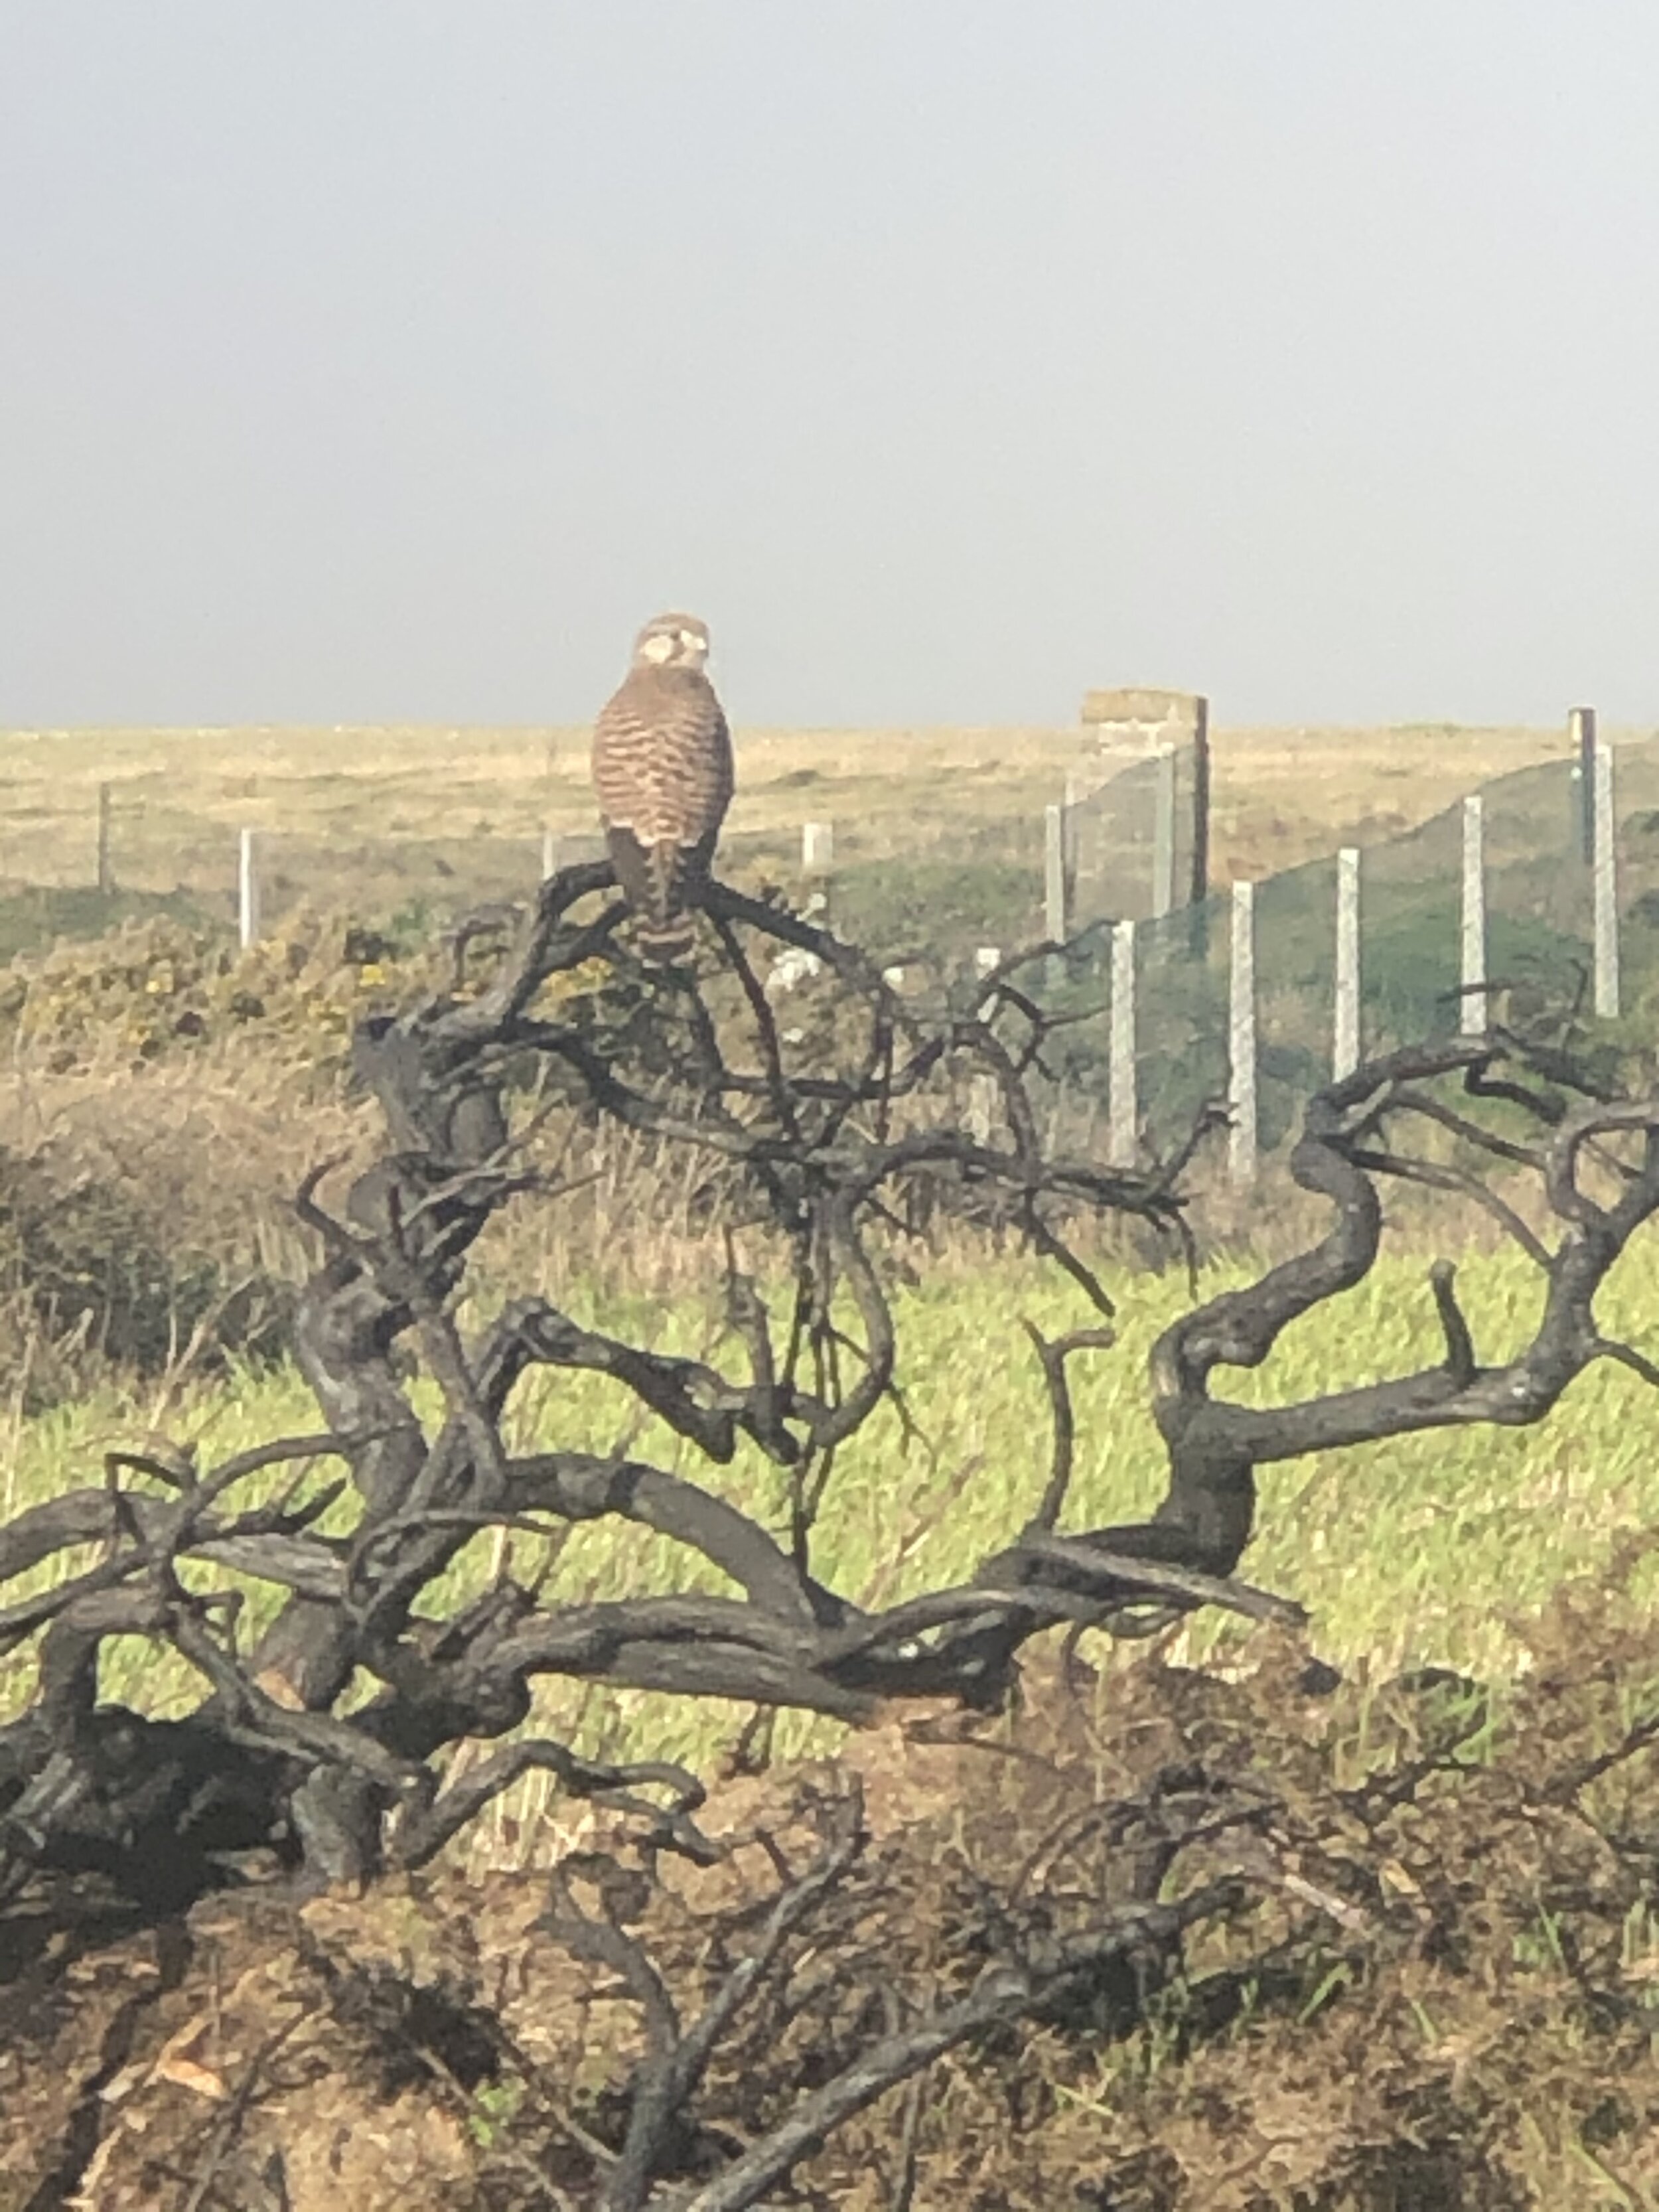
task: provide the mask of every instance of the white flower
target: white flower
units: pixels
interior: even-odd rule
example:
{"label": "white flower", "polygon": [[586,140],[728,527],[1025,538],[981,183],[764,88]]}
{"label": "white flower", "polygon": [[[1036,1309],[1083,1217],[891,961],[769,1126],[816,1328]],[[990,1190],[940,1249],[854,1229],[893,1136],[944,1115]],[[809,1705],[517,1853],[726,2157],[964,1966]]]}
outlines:
{"label": "white flower", "polygon": [[817,956],[803,949],[791,947],[780,955],[770,969],[765,987],[768,996],[783,994],[793,989],[801,982],[822,973],[823,963]]}

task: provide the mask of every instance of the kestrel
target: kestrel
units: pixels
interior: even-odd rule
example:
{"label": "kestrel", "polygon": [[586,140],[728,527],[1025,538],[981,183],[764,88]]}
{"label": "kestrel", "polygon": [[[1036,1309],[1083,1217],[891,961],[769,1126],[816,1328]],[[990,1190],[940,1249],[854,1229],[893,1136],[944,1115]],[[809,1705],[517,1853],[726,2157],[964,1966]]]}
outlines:
{"label": "kestrel", "polygon": [[720,829],[733,792],[732,752],[726,717],[704,669],[710,646],[707,625],[696,617],[671,611],[654,617],[637,635],[629,672],[598,717],[592,744],[592,775],[609,849],[619,887],[638,921],[638,945],[644,957],[659,964],[684,957],[693,940],[692,913],[707,883]]}

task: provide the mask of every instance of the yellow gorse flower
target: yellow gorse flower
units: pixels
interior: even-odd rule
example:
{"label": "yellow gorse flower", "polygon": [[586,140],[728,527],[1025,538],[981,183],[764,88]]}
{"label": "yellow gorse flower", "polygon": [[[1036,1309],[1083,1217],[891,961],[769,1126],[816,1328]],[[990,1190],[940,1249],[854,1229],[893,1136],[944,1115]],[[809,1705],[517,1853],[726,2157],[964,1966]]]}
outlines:
{"label": "yellow gorse flower", "polygon": [[[302,911],[288,919],[280,932],[242,952],[221,933],[166,916],[129,925],[104,940],[60,944],[45,954],[21,957],[0,974],[0,1030],[44,1050],[55,1069],[86,1068],[116,1056],[149,1060],[205,1050],[222,1042],[261,1043],[289,1057],[307,1076],[329,1079],[341,1070],[351,1029],[370,993],[389,1006],[402,1006],[453,988],[447,953],[437,939],[408,953],[389,949],[382,934],[362,964],[347,957],[356,919]],[[608,964],[599,958],[548,979],[537,998],[544,1012],[577,1000],[605,985]],[[489,984],[493,963],[480,957],[471,963],[459,994],[471,999]]]}

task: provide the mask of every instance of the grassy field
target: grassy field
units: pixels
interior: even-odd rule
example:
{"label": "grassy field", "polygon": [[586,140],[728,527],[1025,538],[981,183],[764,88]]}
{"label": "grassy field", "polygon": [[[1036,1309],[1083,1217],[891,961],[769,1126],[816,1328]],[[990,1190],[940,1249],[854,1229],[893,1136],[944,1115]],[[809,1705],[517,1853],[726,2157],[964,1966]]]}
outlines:
{"label": "grassy field", "polygon": [[[1566,1575],[1596,1568],[1632,1530],[1659,1523],[1658,1406],[1627,1370],[1604,1365],[1580,1379],[1552,1419],[1532,1430],[1447,1431],[1264,1468],[1258,1534],[1241,1571],[1309,1605],[1316,1650],[1376,1680],[1406,1665],[1443,1662],[1499,1681],[1526,1664],[1521,1624]],[[968,1273],[953,1267],[898,1304],[902,1378],[927,1444],[903,1446],[896,1417],[884,1413],[839,1466],[819,1537],[818,1571],[842,1591],[870,1602],[959,1578],[1015,1530],[1038,1497],[1045,1476],[1046,1418],[1039,1376],[1016,1327],[1021,1315],[1054,1332],[1079,1321],[1077,1294],[1051,1273],[1019,1262]],[[1185,1279],[1176,1272],[1121,1277],[1120,1343],[1074,1365],[1080,1443],[1067,1526],[1097,1526],[1142,1515],[1162,1492],[1162,1457],[1145,1396],[1146,1355],[1154,1333],[1185,1304]],[[1364,1285],[1297,1324],[1264,1370],[1224,1376],[1232,1394],[1255,1402],[1295,1399],[1432,1360],[1441,1346],[1421,1256],[1386,1255]],[[32,1420],[15,1415],[0,1453],[0,1509],[100,1479],[102,1451],[151,1429],[154,1412],[142,1395],[107,1393]],[[696,1457],[602,1377],[532,1376],[513,1410],[508,1442],[609,1450],[620,1443],[693,1474]],[[543,1717],[595,1751],[644,1750],[704,1760],[736,1732],[740,1713],[546,1684]],[[170,1436],[196,1443],[204,1465],[265,1436],[315,1428],[317,1414],[296,1375],[283,1369],[191,1391],[167,1422]],[[556,1565],[552,1587],[576,1597],[660,1587],[683,1568],[672,1546],[617,1525],[575,1530]],[[1522,1341],[1538,1310],[1539,1282],[1525,1263],[1502,1253],[1467,1261],[1462,1280],[1481,1358],[1498,1359]],[[166,1711],[195,1694],[181,1665],[137,1646],[109,1646],[106,1687]],[[708,1350],[714,1325],[691,1298],[673,1306],[614,1300],[604,1317],[667,1348]],[[1652,1239],[1630,1254],[1603,1298],[1602,1322],[1635,1336],[1659,1303],[1659,1246]],[[784,1505],[776,1474],[751,1450],[705,1478],[776,1528]],[[482,1539],[453,1570],[452,1596],[477,1585],[490,1569],[492,1539]],[[1224,1648],[1236,1630],[1214,1617],[1180,1632],[1179,1649]],[[793,1721],[780,1735],[788,1746],[826,1745],[835,1730]],[[19,1660],[0,1674],[0,1701],[15,1700],[26,1680]],[[1206,1292],[1245,1277],[1233,1266],[1206,1273]],[[514,1536],[514,1557],[527,1568],[539,1540]]]}
{"label": "grassy field", "polygon": [[[112,855],[118,884],[155,895],[185,887],[216,911],[231,911],[240,827],[271,831],[272,900],[356,898],[386,908],[465,882],[471,896],[501,896],[533,880],[544,827],[574,837],[594,829],[585,729],[399,728],[39,731],[0,732],[0,885],[82,886],[93,879],[98,783],[113,787]],[[966,854],[988,830],[1029,824],[1031,862],[1040,878],[1042,809],[1097,755],[1080,727],[737,732],[738,791],[728,826],[731,848],[788,858],[805,818],[833,821],[840,850],[869,859],[920,843]],[[1213,879],[1277,872],[1346,841],[1375,842],[1423,820],[1483,780],[1565,753],[1561,730],[1432,726],[1267,730],[1220,726],[1214,731]]]}
{"label": "grassy field", "polygon": [[[281,826],[293,883],[319,896],[423,897],[446,867],[492,866],[504,890],[523,888],[543,822],[573,833],[591,819],[580,731],[283,731],[13,733],[0,782],[0,870],[36,883],[85,881],[99,780],[115,785],[118,875],[158,895],[198,869],[228,910],[235,828]],[[1659,1409],[1628,1373],[1607,1366],[1583,1377],[1553,1419],[1533,1431],[1441,1433],[1264,1470],[1259,1535],[1243,1571],[1309,1604],[1320,1651],[1376,1674],[1432,1660],[1498,1679],[1525,1663],[1520,1614],[1659,1513],[1654,1446]],[[1021,1314],[1054,1331],[1080,1319],[1069,1286],[1020,1262],[968,1271],[954,1263],[900,1304],[904,1380],[929,1446],[902,1448],[896,1421],[884,1415],[841,1465],[821,1535],[820,1572],[866,1602],[960,1577],[1018,1526],[1042,1486],[1045,1448],[1041,1382],[1016,1326]],[[1432,816],[1482,780],[1563,755],[1558,731],[1217,731],[1215,877],[1288,869],[1347,840],[1382,840]],[[1084,755],[1077,731],[741,733],[735,834],[787,841],[805,816],[862,824],[872,846],[929,833],[942,841],[1042,806]],[[1185,1280],[1172,1273],[1120,1279],[1121,1342],[1078,1373],[1081,1446],[1070,1525],[1097,1525],[1142,1514],[1159,1495],[1163,1467],[1144,1392],[1150,1338],[1185,1302]],[[1359,1291],[1301,1322],[1262,1373],[1229,1377],[1242,1397],[1297,1398],[1436,1357],[1439,1341],[1421,1253],[1390,1255]],[[141,1390],[107,1389],[40,1415],[26,1414],[20,1385],[0,1444],[0,1512],[101,1476],[101,1451],[155,1425],[155,1406]],[[553,1686],[544,1691],[545,1719],[595,1750],[643,1745],[701,1758],[732,1735],[741,1716]],[[166,1419],[211,1461],[266,1435],[315,1427],[316,1412],[291,1370],[189,1388]],[[531,1378],[510,1437],[608,1450],[623,1437],[673,1467],[683,1453],[596,1377]],[[651,1586],[678,1563],[631,1530],[578,1529],[557,1562],[554,1588],[599,1594]],[[1501,1255],[1467,1261],[1468,1297],[1483,1358],[1498,1358],[1526,1327],[1539,1295],[1529,1270]],[[695,1297],[614,1310],[616,1295],[561,1279],[550,1286],[580,1312],[636,1326],[661,1346],[702,1349],[711,1326]],[[111,1650],[106,1686],[164,1710],[193,1695],[183,1672],[140,1648]],[[1604,1322],[1634,1335],[1659,1304],[1659,1242],[1631,1253],[1605,1300]],[[741,1503],[775,1523],[782,1511],[775,1474],[750,1455],[717,1477]],[[24,1689],[22,1656],[0,1666],[0,1706]],[[1197,1651],[1233,1632],[1207,1620],[1180,1639]],[[489,1571],[488,1543],[457,1568],[458,1584]],[[784,1743],[823,1741],[824,1731],[791,1723]],[[1248,1273],[1242,1263],[1206,1278],[1206,1290]],[[287,1162],[268,1174],[290,1190]]]}

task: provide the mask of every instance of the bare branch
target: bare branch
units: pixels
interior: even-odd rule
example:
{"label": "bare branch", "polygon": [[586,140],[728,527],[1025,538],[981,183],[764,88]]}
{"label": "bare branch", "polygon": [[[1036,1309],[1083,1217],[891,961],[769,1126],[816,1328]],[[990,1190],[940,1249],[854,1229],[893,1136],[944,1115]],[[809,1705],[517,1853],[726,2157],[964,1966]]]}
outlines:
{"label": "bare branch", "polygon": [[1110,1348],[1115,1342],[1115,1332],[1104,1328],[1073,1332],[1050,1344],[1032,1324],[1028,1321],[1022,1323],[1042,1364],[1050,1403],[1052,1443],[1052,1462],[1049,1480],[1030,1528],[1052,1532],[1060,1515],[1070,1481],[1075,1443],[1074,1418],[1065,1362],[1079,1350]]}
{"label": "bare branch", "polygon": [[873,2045],[833,2081],[801,2100],[789,2117],[688,2201],[683,2212],[748,2212],[846,2121],[956,2047],[994,2026],[1014,2024],[1053,2003],[1068,1984],[1127,1953],[1168,1945],[1189,1926],[1236,1911],[1247,1893],[1242,1881],[1206,1884],[1175,1905],[1125,1907],[1085,1936],[1035,1947],[1024,1959],[992,1963],[968,1998]]}

